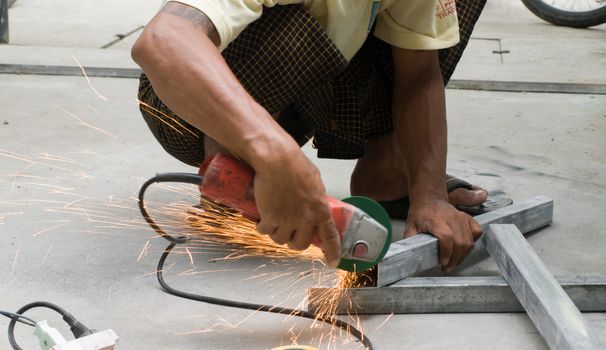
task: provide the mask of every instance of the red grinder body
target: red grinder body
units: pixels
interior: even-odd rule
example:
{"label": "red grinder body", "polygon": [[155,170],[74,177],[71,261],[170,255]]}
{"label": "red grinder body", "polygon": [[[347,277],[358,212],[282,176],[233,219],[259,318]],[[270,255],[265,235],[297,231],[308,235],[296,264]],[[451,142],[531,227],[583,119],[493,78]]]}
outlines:
{"label": "red grinder body", "polygon": [[[246,217],[254,221],[260,221],[260,216],[254,198],[253,184],[255,172],[251,167],[229,156],[219,154],[208,158],[201,164],[199,173],[204,179],[200,187],[200,192],[204,196],[238,211]],[[379,224],[354,205],[349,204],[329,196],[326,196],[333,220],[339,233],[344,251],[341,258],[363,259],[365,255],[373,255],[366,260],[378,263],[378,259],[382,257],[391,243],[391,226],[385,227],[385,220]],[[321,248],[321,241],[316,233],[311,243]],[[373,221],[369,226],[368,221]],[[355,269],[355,264],[350,264]]]}
{"label": "red grinder body", "polygon": [[[260,221],[260,216],[254,198],[253,184],[254,178],[254,170],[249,166],[230,157],[222,155],[218,155],[208,159],[201,165],[199,174],[204,178],[203,184],[200,186],[200,190],[203,195],[238,211],[246,217],[254,221]],[[345,231],[354,213],[357,209],[351,205],[329,196],[326,196],[333,219],[342,239]],[[319,237],[315,236],[312,243],[320,247],[320,242]]]}

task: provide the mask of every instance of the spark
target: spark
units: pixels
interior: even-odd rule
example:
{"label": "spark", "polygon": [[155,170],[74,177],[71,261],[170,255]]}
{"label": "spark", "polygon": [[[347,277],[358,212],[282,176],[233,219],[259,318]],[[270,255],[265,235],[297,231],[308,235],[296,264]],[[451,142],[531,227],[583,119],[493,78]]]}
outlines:
{"label": "spark", "polygon": [[84,68],[76,56],[72,54],[72,56],[80,68],[82,72],[88,83],[90,89],[99,97],[105,101],[108,101],[108,99],[99,93],[94,87],[91,82],[91,81],[86,73]]}
{"label": "spark", "polygon": [[35,165],[35,163],[30,163],[24,168],[18,171],[16,171],[13,177],[11,187],[11,192],[13,192],[17,186],[16,182],[18,177],[25,177],[25,176],[21,174],[31,167]]}
{"label": "spark", "polygon": [[105,135],[109,137],[114,137],[109,132],[105,131],[105,130],[90,124],[86,122],[85,121],[74,114],[60,107],[56,107],[59,109],[70,116],[75,119],[82,125],[86,127],[88,127]]}
{"label": "spark", "polygon": [[0,155],[4,156],[5,157],[14,159],[26,162],[31,164],[34,163],[38,163],[34,161],[29,159],[28,159],[24,156],[19,155],[15,153],[5,150],[0,149]]}
{"label": "spark", "polygon": [[106,302],[107,305],[110,305],[111,303],[111,299],[113,288],[113,286],[110,286],[108,292]]}
{"label": "spark", "polygon": [[244,268],[235,268],[233,269],[223,269],[215,270],[195,271],[189,270],[185,272],[179,273],[180,276],[189,275],[197,275],[201,274],[220,273],[230,272],[241,271],[247,271],[250,269]]}
{"label": "spark", "polygon": [[19,250],[17,250],[14,258],[12,264],[11,270],[9,275],[9,279],[11,279],[13,276],[15,271],[16,265],[17,260],[19,255]]}
{"label": "spark", "polygon": [[40,220],[36,221],[32,221],[32,223],[40,224],[41,223],[71,223],[71,221],[69,220]]}
{"label": "spark", "polygon": [[198,330],[185,332],[175,333],[176,336],[185,336],[189,335],[207,333],[214,332],[217,330],[213,327],[207,327],[209,328],[200,329]]}
{"label": "spark", "polygon": [[58,228],[61,227],[65,226],[69,224],[69,221],[68,223],[64,223],[47,228],[37,232],[33,234],[34,237],[38,236],[46,232],[48,232]]}
{"label": "spark", "polygon": [[[256,225],[235,211],[200,197],[198,192],[192,191],[189,196],[196,199],[200,204],[193,207],[189,203],[179,202],[166,205],[155,202],[152,209],[147,205],[149,212],[175,218],[168,220],[161,220],[163,229],[167,232],[171,231],[177,234],[189,237],[190,241],[186,247],[176,246],[173,252],[185,255],[189,261],[189,266],[193,265],[193,254],[211,253],[215,250],[225,252],[218,258],[209,259],[208,262],[234,262],[242,259],[263,257],[272,260],[305,261],[310,262],[314,268],[308,271],[300,272],[284,271],[277,273],[264,273],[260,270],[268,264],[264,263],[252,270],[258,273],[243,280],[259,280],[263,283],[277,282],[281,285],[294,288],[274,288],[281,291],[270,297],[274,298],[285,291],[289,293],[284,301],[276,305],[282,305],[297,298],[295,285],[311,278],[322,280],[321,274],[316,268],[316,263],[321,267],[325,267],[322,251],[315,246],[303,251],[292,250],[285,245],[278,245],[267,236],[256,233]],[[361,284],[359,273],[337,272],[338,284],[323,295],[316,296],[319,300],[315,323],[324,320],[334,320],[341,301],[346,295],[347,289]],[[319,338],[321,342],[328,340],[330,346],[336,348],[336,338],[344,333],[349,334],[348,330],[343,331],[332,323],[330,333]],[[228,269],[201,271],[194,271],[190,269],[177,275],[184,276],[230,271]],[[184,194],[183,187],[171,185],[165,186],[161,185],[165,191]],[[349,315],[359,326],[360,319],[354,314]],[[208,329],[179,334],[192,334],[209,331]],[[304,306],[305,299],[298,306]],[[228,323],[233,327],[242,323],[235,324]],[[291,314],[287,319],[295,316]]]}
{"label": "spark", "polygon": [[374,329],[373,333],[380,329],[383,326],[394,316],[394,313],[391,313],[383,322]]}
{"label": "spark", "polygon": [[110,162],[117,163],[118,161],[125,162],[130,162],[130,160],[126,158],[121,157],[114,155],[103,155],[99,153],[95,152],[91,150],[81,150],[83,151],[71,152],[72,154],[89,155],[97,157],[102,159],[112,161]]}
{"label": "spark", "polygon": [[139,262],[142,258],[146,256],[149,250],[150,245],[150,241],[148,240],[143,248],[142,248],[140,253],[137,259],[137,262]]}
{"label": "spark", "polygon": [[92,166],[77,162],[74,160],[67,158],[49,154],[48,153],[44,153],[39,155],[38,154],[38,158],[43,160],[47,160],[65,163],[67,163],[84,167],[93,168]]}
{"label": "spark", "polygon": [[[299,299],[302,288],[295,287],[307,283],[337,278],[336,292],[323,295],[316,322],[336,316],[337,307],[346,294],[346,289],[356,284],[358,279],[357,275],[340,272],[335,275],[331,269],[328,273],[320,271],[326,267],[321,249],[313,246],[303,251],[292,250],[285,245],[278,245],[267,236],[257,233],[255,224],[232,210],[205,199],[200,199],[200,194],[192,186],[159,184],[162,190],[188,199],[167,204],[160,202],[145,201],[149,212],[167,234],[184,235],[192,239],[188,244],[175,247],[174,252],[190,262],[184,272],[172,272],[178,276],[226,273],[232,271],[255,271],[244,279],[279,287],[268,297],[285,299],[275,305],[297,305],[300,309],[305,303],[304,298]],[[121,232],[148,228],[147,224],[138,214],[138,199],[134,197],[118,198],[114,194],[100,198],[75,193],[77,186],[70,187],[44,183],[35,185],[46,189],[53,194],[69,195],[68,201],[32,200],[26,203],[37,202],[47,206],[46,211],[66,215],[76,215],[93,224],[94,229],[78,231],[82,233],[108,234],[108,229],[117,229]],[[220,268],[204,271],[196,271],[195,260],[199,254],[209,254],[208,262],[228,263],[250,258],[265,258],[262,263],[246,269]],[[83,167],[71,159],[40,152],[35,160],[12,153],[7,154],[0,150],[0,155],[25,161],[29,166],[50,164],[57,170],[56,163]],[[339,329],[333,324],[315,340],[331,346],[337,342],[337,336],[349,333]],[[137,262],[145,258],[151,247],[151,239],[160,239],[159,235],[146,241],[138,253]],[[260,311],[254,311],[238,322],[223,321],[223,327],[237,328]],[[301,334],[292,326],[288,334],[291,342],[296,343]],[[68,220],[38,232],[36,236],[72,223]],[[220,329],[213,327],[180,334],[202,333]],[[107,305],[111,304],[114,288],[110,287],[107,294]],[[40,265],[45,264],[53,249],[50,245]],[[301,262],[311,264],[311,270],[300,271]],[[164,272],[169,271],[176,263],[164,267]],[[74,170],[61,168],[71,174],[79,174]],[[279,272],[266,272],[273,267],[278,268]],[[88,265],[91,255],[87,254],[84,261]],[[14,272],[19,251],[12,264]],[[44,182],[46,178],[32,179],[31,181]],[[21,178],[27,178],[28,174],[15,174]],[[194,207],[190,206],[192,198],[198,204]],[[60,184],[65,184],[70,179],[66,177]],[[289,315],[286,320],[294,319],[295,315]],[[290,269],[284,262],[293,263]],[[156,270],[145,275],[157,274]],[[351,315],[359,324],[357,316]],[[104,130],[96,129],[107,135]],[[81,122],[80,118],[73,116]]]}
{"label": "spark", "polygon": [[303,329],[300,329],[297,335],[294,330],[295,325],[293,325],[288,329],[288,333],[292,334],[290,335],[291,345],[298,345],[298,340],[300,337],[303,331]]}
{"label": "spark", "polygon": [[[28,157],[6,150],[0,149],[0,156],[25,162],[31,166],[35,165],[46,166],[69,173],[75,175],[80,175],[82,178],[82,172],[78,172],[67,168],[55,166],[57,164],[39,162],[28,158]],[[84,176],[85,178],[90,176]],[[18,176],[23,176],[22,174]],[[26,167],[26,169],[28,168],[30,167]]]}
{"label": "spark", "polygon": [[7,216],[22,215],[25,213],[23,212],[8,212],[6,213],[0,213],[0,216]]}
{"label": "spark", "polygon": [[[164,269],[160,270],[164,273],[172,269],[176,264],[177,263],[172,263],[172,264],[167,267],[165,267]],[[155,272],[149,273],[151,274],[155,274],[159,271],[157,270],[153,271]],[[144,276],[148,275],[150,274],[145,274]]]}
{"label": "spark", "polygon": [[[180,134],[183,135],[183,133],[180,129],[186,131],[196,138],[200,137],[184,125],[177,119],[170,116],[165,113],[142,101],[137,100],[139,107],[146,110],[152,114],[156,118],[160,121]],[[164,118],[168,119],[179,127],[178,128],[164,120]],[[153,113],[160,113],[160,117],[156,114]]]}
{"label": "spark", "polygon": [[[215,246],[224,247],[235,246],[239,248],[222,258],[213,261],[234,261],[249,257],[265,257],[271,259],[295,259],[324,263],[321,261],[322,253],[318,248],[314,247],[305,251],[295,251],[283,245],[278,245],[267,236],[256,232],[254,223],[241,216],[241,215],[208,200],[201,199],[200,205],[194,208],[181,208],[177,209],[179,205],[172,207],[179,212],[186,211],[185,219],[194,229],[190,234],[192,245]],[[360,274],[340,271],[337,275],[339,285],[320,297],[315,323],[325,319],[333,319],[337,314],[337,309],[348,288],[368,283],[368,281],[360,282]],[[282,280],[286,284],[289,280],[291,285],[302,282],[307,276],[318,275],[317,270],[312,269],[295,275],[293,279],[286,279],[293,272],[272,273],[262,273],[246,278],[245,280],[261,279],[265,283]],[[320,337],[320,341],[328,339],[329,347],[337,348],[336,338],[344,332],[333,323],[327,338]],[[360,328],[360,320],[357,315],[349,314],[356,324]],[[298,297],[293,292],[280,304]],[[191,259],[191,252],[189,247],[185,252]],[[291,332],[294,337],[290,339],[296,343],[297,335]],[[304,302],[299,303],[299,308]],[[344,333],[349,334],[348,329]],[[253,270],[258,271],[259,267]]]}
{"label": "spark", "polygon": [[0,199],[0,205],[13,207],[13,206],[17,205],[24,206],[24,207],[28,205],[24,203],[12,202],[14,201],[1,201]]}
{"label": "spark", "polygon": [[236,260],[251,256],[264,257],[271,259],[290,259],[297,258],[305,260],[320,260],[323,254],[319,248],[313,247],[303,251],[292,250],[285,245],[278,245],[266,235],[259,234],[256,230],[256,224],[234,211],[209,200],[201,199],[201,204],[196,208],[188,207],[186,219],[193,228],[195,233],[192,237],[192,244],[206,244],[226,246],[236,246],[240,248],[233,254],[225,258],[225,260]]}
{"label": "spark", "polygon": [[91,85],[91,82],[86,73],[82,65],[76,56],[72,54],[72,56],[80,68],[83,74],[89,85]]}
{"label": "spark", "polygon": [[209,316],[207,315],[201,314],[203,315],[193,315],[180,317],[176,318],[172,318],[168,316],[165,316],[161,321],[168,323],[173,323],[176,321],[190,319],[206,318]]}
{"label": "spark", "polygon": [[98,110],[96,109],[92,106],[88,104],[86,106],[96,114],[99,114]]}
{"label": "spark", "polygon": [[40,264],[40,266],[44,265],[44,264],[46,261],[50,253],[53,248],[53,245],[51,244],[48,249],[42,260]]}
{"label": "spark", "polygon": [[194,262],[193,257],[189,249],[190,248],[185,247],[185,249],[189,258],[191,266],[195,268],[195,266]]}

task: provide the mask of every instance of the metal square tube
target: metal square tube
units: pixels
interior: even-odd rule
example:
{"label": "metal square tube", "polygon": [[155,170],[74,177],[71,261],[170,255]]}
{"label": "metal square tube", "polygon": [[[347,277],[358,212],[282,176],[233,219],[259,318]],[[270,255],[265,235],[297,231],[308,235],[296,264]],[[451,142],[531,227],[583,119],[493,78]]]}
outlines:
{"label": "metal square tube", "polygon": [[[377,286],[382,287],[401,280],[405,278],[439,265],[438,260],[438,239],[428,234],[420,234],[413,237],[393,243],[383,260],[378,264]],[[474,217],[484,230],[491,224],[502,223],[515,224],[521,232],[526,233],[551,224],[553,216],[553,200],[544,196],[538,196],[531,199],[518,203],[487,213]],[[480,249],[477,243],[475,249]]]}
{"label": "metal square tube", "polygon": [[496,262],[503,276],[535,325],[551,349],[568,349],[572,350],[595,349],[604,349],[604,346],[593,332],[580,312],[515,225],[490,225],[481,239],[490,255]]}
{"label": "metal square tube", "polygon": [[[468,276],[464,277],[410,277],[386,287],[369,287],[341,290],[331,287],[309,288],[308,293],[308,311],[317,312],[323,307],[322,298],[331,295],[340,295],[336,310],[337,314],[362,314],[465,313],[481,313],[524,312],[524,309],[503,277],[499,276]],[[556,279],[577,307],[583,312],[606,312],[606,277],[588,276],[561,276]]]}

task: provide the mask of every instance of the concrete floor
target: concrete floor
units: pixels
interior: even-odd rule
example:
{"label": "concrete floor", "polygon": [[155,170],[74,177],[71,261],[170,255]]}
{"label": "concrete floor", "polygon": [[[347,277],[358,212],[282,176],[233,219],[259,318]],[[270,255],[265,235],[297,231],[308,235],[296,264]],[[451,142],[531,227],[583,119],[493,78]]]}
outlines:
{"label": "concrete floor", "polygon": [[[0,75],[0,301],[0,309],[13,310],[38,299],[59,303],[90,326],[99,329],[113,328],[121,337],[119,349],[266,349],[291,342],[292,337],[316,346],[324,333],[321,349],[361,349],[344,335],[327,344],[328,327],[313,326],[307,321],[207,305],[174,297],[160,291],[153,273],[165,243],[141,222],[134,198],[142,181],[159,172],[195,170],[168,157],[153,139],[136,108],[136,80],[95,78],[42,76]],[[508,93],[447,90],[450,130],[449,172],[521,201],[541,193],[555,199],[554,225],[527,238],[553,273],[606,276],[606,231],[604,225],[606,182],[606,95]],[[494,41],[474,39],[455,77],[461,79],[496,79],[500,80],[605,84],[606,27],[580,31],[550,26],[529,15],[518,2],[495,0],[490,3],[474,37],[499,39],[510,52],[501,58],[492,54]],[[140,1],[129,2],[128,9],[112,0],[75,6],[71,2],[19,0],[11,11],[12,46],[0,46],[0,63],[74,64],[73,54],[88,65],[132,67],[127,50],[132,38],[106,50],[98,49],[117,35],[144,23],[158,5]],[[362,317],[361,324],[378,349],[546,349],[544,341],[525,314],[455,314],[447,315],[407,315]],[[186,253],[173,258],[168,280],[189,291],[253,302],[278,303],[295,307],[304,300],[305,288],[316,284],[311,277],[295,283],[297,273],[310,269],[310,264],[293,261],[268,262],[262,259],[209,263],[213,255],[201,254],[193,256],[194,268]],[[320,166],[329,194],[339,197],[347,196],[352,161],[317,160],[311,148],[304,151]],[[497,275],[496,265],[487,258],[474,266],[462,266],[454,275]],[[585,314],[597,334],[606,342],[606,313]],[[25,349],[38,348],[27,327],[20,327],[17,334]],[[37,319],[46,318],[68,335],[56,315],[42,311],[30,313]],[[155,190],[151,195],[165,200],[191,199]],[[0,318],[0,335],[8,322]],[[9,346],[2,334],[0,348]],[[53,12],[62,10],[63,17],[52,17]],[[109,21],[94,21],[100,14]],[[181,274],[193,268],[197,274]]]}

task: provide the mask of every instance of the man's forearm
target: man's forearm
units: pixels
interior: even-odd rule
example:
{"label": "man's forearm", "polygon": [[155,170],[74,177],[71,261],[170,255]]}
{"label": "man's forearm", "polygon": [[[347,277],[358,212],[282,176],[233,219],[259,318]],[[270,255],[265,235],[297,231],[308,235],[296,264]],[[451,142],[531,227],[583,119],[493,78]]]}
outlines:
{"label": "man's forearm", "polygon": [[294,249],[306,249],[317,235],[320,239],[327,262],[332,266],[338,266],[341,250],[339,234],[332,219],[319,171],[303,153],[296,143],[244,89],[229,68],[211,39],[208,19],[200,12],[193,12],[194,18],[190,16],[195,9],[185,8],[183,4],[170,2],[167,6],[170,10],[159,13],[145,29],[133,50],[133,57],[150,79],[156,93],[172,111],[249,163],[255,169],[254,184],[254,195],[260,218],[256,231],[267,235],[278,244],[287,244]]}
{"label": "man's forearm", "polygon": [[[436,52],[426,52],[421,54],[415,53],[416,57],[409,61],[413,62],[412,66],[404,67],[395,65],[395,75],[393,104],[394,124],[403,153],[408,176],[409,188],[409,194],[412,200],[430,197],[446,200],[445,177],[447,145],[447,135],[444,88],[438,64]],[[418,70],[414,70],[414,60],[424,60],[417,65]],[[394,60],[401,59],[398,54],[394,52]]]}
{"label": "man's forearm", "polygon": [[223,145],[231,151],[252,164],[260,161],[278,149],[298,148],[296,144],[280,127],[273,119],[245,90],[230,70],[216,46],[216,36],[212,32],[212,24],[204,14],[194,9],[178,3],[169,3],[149,24],[133,48],[133,57],[150,79],[156,93],[168,107],[186,121]]}
{"label": "man's forearm", "polygon": [[459,211],[449,203],[445,183],[446,156],[447,150],[447,135],[444,88],[437,51],[414,51],[394,48],[394,123],[403,154],[408,177],[411,205],[408,215],[404,237],[410,237],[422,232],[431,233],[439,239],[440,256],[439,260],[444,271],[448,272],[461,262],[474,246],[474,240],[481,235],[481,227],[468,215]]}

